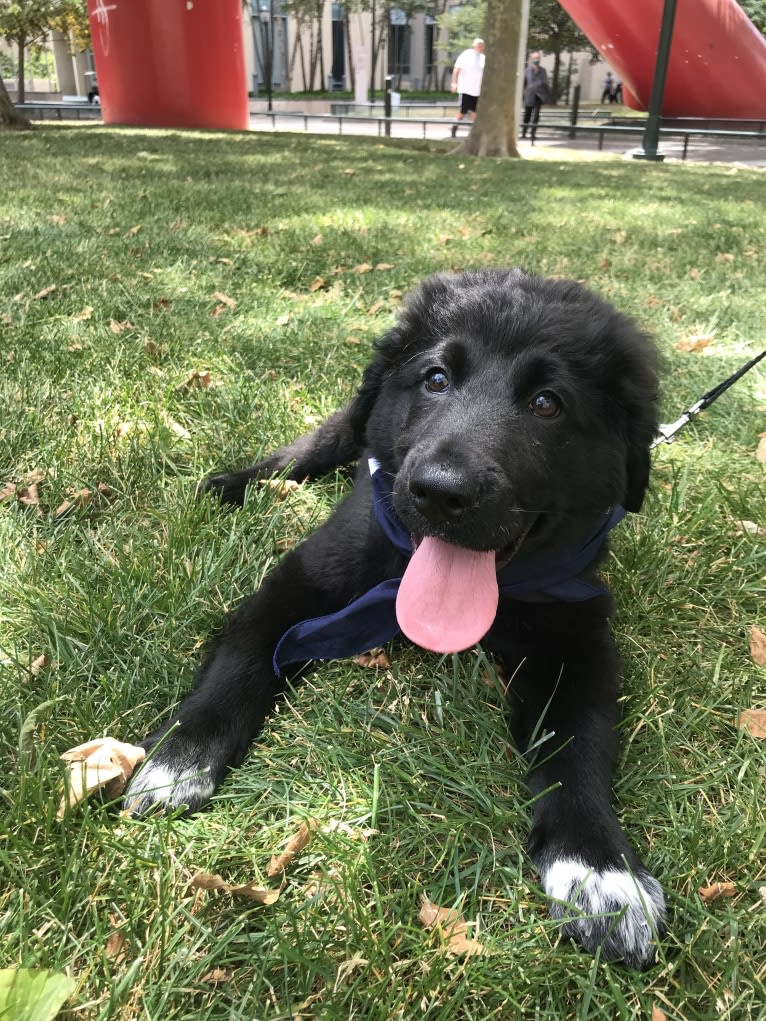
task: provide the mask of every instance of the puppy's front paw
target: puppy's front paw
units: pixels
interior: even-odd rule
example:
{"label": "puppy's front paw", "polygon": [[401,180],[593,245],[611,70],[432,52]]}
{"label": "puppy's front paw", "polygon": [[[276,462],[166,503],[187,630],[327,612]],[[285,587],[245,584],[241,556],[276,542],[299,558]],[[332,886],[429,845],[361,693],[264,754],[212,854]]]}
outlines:
{"label": "puppy's front paw", "polygon": [[123,799],[124,808],[133,816],[147,815],[155,811],[184,809],[189,812],[196,811],[205,805],[212,795],[217,784],[210,764],[205,762],[205,757],[199,748],[176,733],[169,736],[152,752],[142,767],[131,780]]}
{"label": "puppy's front paw", "polygon": [[577,859],[559,858],[541,869],[542,886],[552,902],[550,910],[553,917],[563,921],[562,932],[593,954],[600,948],[602,959],[612,961],[621,960],[633,968],[644,970],[652,966],[655,960],[656,940],[664,934],[666,911],[663,893],[659,883],[644,869],[596,869]]}

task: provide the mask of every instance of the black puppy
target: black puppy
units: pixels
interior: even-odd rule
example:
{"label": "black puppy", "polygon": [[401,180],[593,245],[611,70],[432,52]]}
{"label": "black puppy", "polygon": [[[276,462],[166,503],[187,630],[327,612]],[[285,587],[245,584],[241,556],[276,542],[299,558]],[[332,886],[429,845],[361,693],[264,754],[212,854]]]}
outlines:
{"label": "black puppy", "polygon": [[654,941],[664,930],[663,892],[626,839],[613,810],[611,784],[618,752],[618,659],[608,625],[612,603],[597,573],[607,533],[627,511],[639,511],[649,475],[649,446],[656,433],[656,369],[652,345],[631,321],[576,283],[528,276],[519,270],[437,275],[420,286],[406,303],[397,323],[380,341],[355,398],[319,428],[247,471],[214,477],[204,485],[227,501],[241,502],[248,481],[280,470],[301,481],[358,459],[354,488],[325,524],[283,559],[257,592],[232,614],[198,674],[196,686],[166,726],[143,742],[154,753],[130,786],[127,802],[135,813],[163,805],[199,808],[244,755],[286,682],[313,661],[359,653],[400,633],[427,649],[453,653],[481,642],[513,678],[509,693],[513,736],[523,752],[531,746],[529,784],[536,799],[528,850],[564,931],[590,950],[642,969],[654,961]]}

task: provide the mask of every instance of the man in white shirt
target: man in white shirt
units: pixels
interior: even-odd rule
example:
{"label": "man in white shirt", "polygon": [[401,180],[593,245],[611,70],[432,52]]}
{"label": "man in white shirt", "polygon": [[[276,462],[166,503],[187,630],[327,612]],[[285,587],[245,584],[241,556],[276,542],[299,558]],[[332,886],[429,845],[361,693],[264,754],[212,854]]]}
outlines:
{"label": "man in white shirt", "polygon": [[[461,122],[468,113],[472,122],[475,118],[485,62],[484,49],[484,41],[479,38],[475,38],[471,47],[464,50],[457,59],[452,72],[451,87],[452,92],[460,92],[461,102],[460,110],[457,115],[457,120]],[[452,128],[452,137],[456,137],[457,123]]]}

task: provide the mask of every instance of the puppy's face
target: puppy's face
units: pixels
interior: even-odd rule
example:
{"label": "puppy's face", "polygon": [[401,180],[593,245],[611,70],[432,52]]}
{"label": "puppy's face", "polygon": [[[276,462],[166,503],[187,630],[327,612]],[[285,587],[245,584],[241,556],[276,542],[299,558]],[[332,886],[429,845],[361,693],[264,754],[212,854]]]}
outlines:
{"label": "puppy's face", "polygon": [[632,324],[579,285],[528,277],[518,272],[487,272],[431,279],[412,297],[397,326],[380,343],[376,394],[367,425],[367,444],[386,470],[395,474],[394,503],[399,516],[415,537],[432,536],[471,550],[495,550],[500,564],[523,542],[525,551],[565,545],[617,503],[637,510],[648,474],[648,446],[654,434],[654,371],[650,346]]}

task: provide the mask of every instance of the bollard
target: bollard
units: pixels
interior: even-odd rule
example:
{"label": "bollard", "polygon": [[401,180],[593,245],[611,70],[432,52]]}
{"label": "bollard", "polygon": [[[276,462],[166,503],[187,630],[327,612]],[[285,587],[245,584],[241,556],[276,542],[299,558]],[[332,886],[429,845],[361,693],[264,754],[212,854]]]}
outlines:
{"label": "bollard", "polygon": [[576,127],[578,118],[581,87],[578,83],[574,88],[571,108],[570,113],[570,124],[569,139],[575,139],[576,135]]}
{"label": "bollard", "polygon": [[384,98],[385,135],[390,137],[391,131],[392,101],[391,97],[393,76],[385,76]]}

